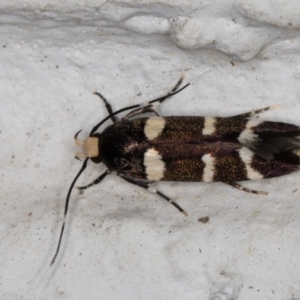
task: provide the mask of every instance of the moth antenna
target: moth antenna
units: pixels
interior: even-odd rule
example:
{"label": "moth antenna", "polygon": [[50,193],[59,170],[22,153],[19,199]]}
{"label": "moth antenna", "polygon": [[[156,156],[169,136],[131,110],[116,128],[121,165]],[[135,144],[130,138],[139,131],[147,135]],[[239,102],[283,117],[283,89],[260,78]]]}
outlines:
{"label": "moth antenna", "polygon": [[[65,205],[63,220],[63,222],[61,230],[57,248],[54,256],[51,262],[50,266],[52,266],[54,263],[59,252],[62,239],[64,231],[66,219],[67,214],[68,210],[70,196],[74,186],[77,180],[81,174],[85,169],[89,158],[86,158],[84,161],[80,170],[74,179],[69,189],[66,200]],[[75,135],[75,139],[77,135],[78,135],[80,131]]]}
{"label": "moth antenna", "polygon": [[[136,104],[138,105],[134,105],[126,107],[112,113],[106,117],[100,122],[96,125],[95,125],[91,131],[89,136],[91,136],[96,132],[99,127],[109,119],[118,114],[122,112],[140,107],[140,104]],[[190,82],[180,89],[170,93],[164,96],[153,100],[148,102],[151,103],[159,102],[161,103],[172,96],[180,92],[184,89],[190,85]]]}
{"label": "moth antenna", "polygon": [[181,80],[179,80],[179,81],[173,89],[171,92],[166,95],[156,99],[149,101],[149,103],[153,103],[158,102],[162,103],[163,102],[174,95],[178,94],[179,93],[190,85],[190,83],[188,83],[184,86],[181,88],[177,90],[173,91],[174,89],[174,88],[178,88],[179,86],[177,87],[178,83],[179,85],[181,84]]}
{"label": "moth antenna", "polygon": [[139,104],[135,105],[129,106],[119,110],[112,113],[106,117],[96,125],[95,125],[91,131],[89,136],[91,136],[96,132],[99,127],[109,119],[118,114],[125,111],[137,108],[139,107]]}

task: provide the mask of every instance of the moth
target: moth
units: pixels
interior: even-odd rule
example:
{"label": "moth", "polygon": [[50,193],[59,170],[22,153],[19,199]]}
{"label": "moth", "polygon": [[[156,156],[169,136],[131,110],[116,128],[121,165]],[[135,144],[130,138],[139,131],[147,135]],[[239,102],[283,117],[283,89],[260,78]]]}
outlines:
{"label": "moth", "polygon": [[[256,194],[266,194],[265,192],[247,189],[236,182],[247,180],[257,180],[285,175],[298,170],[300,163],[300,128],[296,125],[279,122],[262,121],[250,117],[277,107],[273,106],[229,117],[172,116],[164,117],[159,114],[159,107],[162,102],[186,88],[189,84],[180,88],[183,78],[182,76],[171,92],[162,97],[142,104],[129,106],[114,112],[110,104],[100,93],[95,93],[103,100],[109,115],[93,127],[86,141],[78,138],[80,131],[75,134],[75,143],[83,148],[83,152],[75,154],[77,159],[84,159],[82,167],[70,186],[66,199],[63,222],[56,252],[50,265],[53,264],[58,254],[64,230],[71,192],[77,180],[86,167],[89,160],[97,164],[103,163],[107,169],[95,180],[91,184],[77,188],[83,190],[101,182],[108,175],[113,172],[128,182],[155,193],[163,199],[168,201],[181,212],[186,215],[185,211],[175,202],[161,192],[151,187],[151,183],[158,181],[207,182],[222,182],[244,191]],[[96,131],[109,119],[113,122],[100,133]],[[116,115],[129,110],[128,114],[120,119]],[[150,117],[140,116],[146,113],[151,113]]]}

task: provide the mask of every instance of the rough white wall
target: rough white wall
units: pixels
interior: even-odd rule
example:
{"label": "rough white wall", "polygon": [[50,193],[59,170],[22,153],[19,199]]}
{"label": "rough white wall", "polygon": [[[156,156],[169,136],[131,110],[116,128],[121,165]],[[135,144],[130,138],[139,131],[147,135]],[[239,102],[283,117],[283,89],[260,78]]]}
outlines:
{"label": "rough white wall", "polygon": [[[221,184],[158,183],[159,189],[179,202],[190,214],[185,218],[170,205],[153,195],[111,176],[81,195],[74,190],[71,200],[67,229],[58,259],[53,267],[49,266],[57,244],[66,193],[81,163],[73,159],[76,149],[73,145],[73,134],[83,127],[82,137],[86,136],[93,125],[106,116],[105,107],[92,92],[99,91],[109,99],[115,109],[152,99],[168,92],[183,73],[191,86],[162,105],[164,115],[214,115],[227,116],[279,103],[281,108],[264,114],[259,118],[284,121],[299,124],[300,67],[299,6],[297,1],[160,1],[130,1],[102,3],[98,1],[15,1],[0,2],[0,87],[1,97],[0,122],[1,162],[0,219],[0,299],[223,299],[258,300],[273,299],[300,300],[300,226],[299,173],[266,181],[244,183],[249,187],[270,192],[268,196],[250,195]],[[92,181],[104,169],[91,164],[80,180],[82,184]],[[197,220],[207,216],[210,222],[202,223]]]}

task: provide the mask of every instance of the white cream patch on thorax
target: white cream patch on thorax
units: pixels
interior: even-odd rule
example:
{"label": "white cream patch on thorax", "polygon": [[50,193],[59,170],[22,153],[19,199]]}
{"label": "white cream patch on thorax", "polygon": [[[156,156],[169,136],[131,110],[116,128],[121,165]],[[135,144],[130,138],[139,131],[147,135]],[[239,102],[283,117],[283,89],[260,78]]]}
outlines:
{"label": "white cream patch on thorax", "polygon": [[205,117],[204,120],[204,127],[202,131],[202,134],[205,135],[210,135],[214,133],[216,129],[215,126],[217,119],[213,117]]}
{"label": "white cream patch on thorax", "polygon": [[146,170],[147,178],[148,180],[152,180],[156,181],[157,180],[161,180],[164,176],[165,167],[165,163],[163,161],[161,156],[158,151],[153,148],[150,148],[145,152],[144,157],[144,165]]}
{"label": "white cream patch on thorax", "polygon": [[215,158],[210,154],[206,154],[202,156],[202,160],[205,164],[205,167],[204,167],[202,180],[205,182],[209,182],[213,181],[214,176],[215,164]]}
{"label": "white cream patch on thorax", "polygon": [[299,158],[300,156],[300,150],[296,150],[294,151],[293,151]]}
{"label": "white cream patch on thorax", "polygon": [[238,138],[238,139],[241,144],[248,145],[254,145],[255,143],[259,138],[259,136],[253,132],[252,128],[258,126],[263,121],[255,120],[249,120],[246,125],[246,127],[241,133]]}
{"label": "white cream patch on thorax", "polygon": [[160,117],[152,117],[148,118],[145,125],[144,132],[148,140],[152,140],[158,137],[162,132],[165,126],[166,121],[164,118]]}
{"label": "white cream patch on thorax", "polygon": [[251,164],[254,154],[252,151],[245,147],[243,147],[238,150],[239,151],[239,155],[242,161],[245,165],[246,166],[247,178],[251,180],[259,180],[264,178],[264,176],[259,172],[253,169],[250,164]]}
{"label": "white cream patch on thorax", "polygon": [[80,158],[84,158],[88,157],[91,158],[99,156],[99,138],[97,137],[90,137],[86,140],[82,140],[75,138],[75,141],[76,145],[84,148],[84,152],[80,152],[76,153],[76,157]]}
{"label": "white cream patch on thorax", "polygon": [[87,157],[97,157],[99,154],[99,138],[97,137],[89,137],[86,141],[86,142],[84,146]]}

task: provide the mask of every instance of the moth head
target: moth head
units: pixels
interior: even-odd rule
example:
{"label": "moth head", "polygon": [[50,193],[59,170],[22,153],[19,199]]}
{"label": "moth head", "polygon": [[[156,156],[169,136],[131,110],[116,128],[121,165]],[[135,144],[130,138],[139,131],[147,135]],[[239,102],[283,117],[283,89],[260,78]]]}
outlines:
{"label": "moth head", "polygon": [[101,163],[100,149],[99,145],[100,135],[99,133],[94,134],[90,136],[85,140],[82,140],[78,138],[78,136],[81,131],[80,129],[80,131],[76,133],[75,137],[74,137],[76,145],[83,148],[83,152],[77,152],[75,158],[79,159],[90,158],[93,162],[97,163]]}

